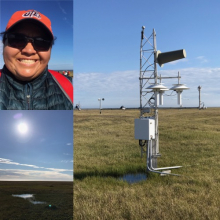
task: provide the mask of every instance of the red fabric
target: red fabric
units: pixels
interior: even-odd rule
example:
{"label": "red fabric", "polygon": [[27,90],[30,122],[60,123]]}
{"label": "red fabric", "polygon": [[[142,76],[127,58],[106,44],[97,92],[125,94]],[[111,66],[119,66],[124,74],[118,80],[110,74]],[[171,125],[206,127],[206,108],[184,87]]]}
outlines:
{"label": "red fabric", "polygon": [[[51,70],[48,71],[57,79],[57,80],[60,84],[61,86],[70,98],[72,101],[73,103],[73,86],[71,82],[69,80],[59,73],[55,71]],[[0,71],[0,77],[1,75],[1,69]]]}
{"label": "red fabric", "polygon": [[60,84],[61,86],[65,91],[72,101],[73,103],[73,86],[71,82],[65,77],[59,73],[55,71],[51,70],[48,70],[57,80]]}

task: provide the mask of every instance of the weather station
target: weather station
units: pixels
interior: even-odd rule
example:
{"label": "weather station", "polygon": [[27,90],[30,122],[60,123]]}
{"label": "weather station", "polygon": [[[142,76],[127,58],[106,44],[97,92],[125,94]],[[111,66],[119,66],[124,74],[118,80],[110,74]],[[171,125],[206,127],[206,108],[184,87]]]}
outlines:
{"label": "weather station", "polygon": [[102,107],[101,102],[105,100],[104,98],[98,98],[98,100],[100,103],[100,115],[101,113]]}
{"label": "weather station", "polygon": [[[183,166],[164,167],[158,168],[157,165],[157,158],[161,156],[159,150],[159,141],[158,118],[158,106],[163,105],[163,96],[166,91],[171,90],[176,91],[178,99],[176,103],[182,107],[182,92],[187,89],[190,89],[185,85],[180,83],[180,79],[181,77],[179,71],[177,76],[173,76],[167,77],[158,76],[157,63],[161,67],[166,63],[181,59],[186,57],[186,52],[184,49],[173,51],[166,52],[162,53],[161,51],[157,50],[156,41],[156,33],[154,28],[152,34],[148,38],[144,35],[144,31],[145,27],[142,26],[141,36],[140,55],[140,74],[139,78],[140,84],[140,118],[135,119],[135,139],[139,140],[139,145],[141,148],[141,158],[146,151],[146,159],[147,171],[162,174],[178,175],[171,173],[171,169],[177,169]],[[168,89],[167,87],[162,84],[162,79],[178,79],[178,84],[174,84],[172,88]]]}

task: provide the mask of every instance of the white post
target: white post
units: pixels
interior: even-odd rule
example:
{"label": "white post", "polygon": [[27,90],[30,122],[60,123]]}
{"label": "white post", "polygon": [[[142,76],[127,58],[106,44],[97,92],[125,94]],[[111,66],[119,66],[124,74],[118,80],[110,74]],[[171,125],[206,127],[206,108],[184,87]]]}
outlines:
{"label": "white post", "polygon": [[182,91],[177,91],[178,97],[178,105],[182,105]]}
{"label": "white post", "polygon": [[160,105],[163,105],[163,92],[161,90],[159,94],[160,96]]}

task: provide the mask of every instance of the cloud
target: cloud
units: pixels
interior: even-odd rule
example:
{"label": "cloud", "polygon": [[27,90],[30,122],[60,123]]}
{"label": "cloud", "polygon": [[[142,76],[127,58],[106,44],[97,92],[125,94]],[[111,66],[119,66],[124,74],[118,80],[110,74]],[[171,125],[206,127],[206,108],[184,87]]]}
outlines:
{"label": "cloud", "polygon": [[[1,181],[3,177],[4,178],[9,175],[10,177],[9,179],[13,177],[10,176],[23,177],[21,176],[24,175],[26,176],[24,178],[35,178],[39,179],[43,177],[45,179],[46,177],[46,179],[50,178],[51,179],[56,178],[67,177],[71,176],[71,174],[64,174],[65,172],[72,173],[73,171],[73,169],[68,169],[50,168],[40,167],[35,165],[18,163],[19,162],[13,162],[12,160],[4,158],[0,158],[0,165],[1,163],[3,164],[20,166],[33,168],[35,168],[31,170],[13,169],[1,169],[0,175],[0,179]],[[1,171],[4,175],[2,177],[1,175]],[[51,176],[52,173],[54,175],[53,178]],[[36,174],[38,176],[32,176]],[[7,171],[9,173],[4,173]],[[43,169],[44,170],[39,170],[39,169]],[[27,175],[30,175],[30,177],[29,176],[27,177]],[[67,161],[70,162],[72,161]]]}
{"label": "cloud", "polygon": [[[119,108],[122,104],[126,107],[139,107],[140,105],[139,70],[132,70],[130,71],[113,72],[109,74],[92,72],[90,73],[75,73],[74,78],[75,98],[74,96],[75,104],[80,103],[81,108],[99,108],[98,98],[105,98],[105,101],[102,101],[102,108]],[[190,89],[182,93],[183,100],[183,106],[195,107],[198,106],[198,85],[202,86],[201,95],[201,101],[205,102],[206,106],[219,106],[220,82],[220,68],[188,68],[172,70],[163,70],[160,68],[157,75],[168,76],[177,76],[179,70],[181,76],[180,83],[186,84]],[[171,97],[165,97],[164,102],[164,106],[177,106],[176,101],[172,100]],[[171,79],[165,80],[161,81],[169,88],[174,84],[178,83],[177,79]],[[170,94],[169,90],[166,94]]]}
{"label": "cloud", "polygon": [[59,172],[73,172],[73,170],[71,169],[65,169],[51,168],[45,168],[45,169],[54,171]]}
{"label": "cloud", "polygon": [[36,181],[40,180],[47,181],[61,181],[59,180],[66,181],[73,181],[73,176],[74,175],[61,173],[57,171],[35,171],[31,170],[13,169],[0,169],[0,180],[3,181]]}
{"label": "cloud", "polygon": [[67,143],[68,144],[65,144],[69,146],[73,144],[71,143]]}
{"label": "cloud", "polygon": [[71,154],[67,153],[63,153],[63,155],[69,156]]}
{"label": "cloud", "polygon": [[199,56],[195,58],[201,62],[199,63],[207,63],[209,61],[204,57],[206,56]]}
{"label": "cloud", "polygon": [[64,8],[63,9],[59,1],[57,1],[57,3],[59,7],[62,12],[62,13],[66,15],[67,13]]}
{"label": "cloud", "polygon": [[45,167],[34,166],[36,165],[23,164],[15,162],[11,161],[13,160],[2,158],[0,158],[0,163],[14,165],[25,166],[35,168],[43,168]]}
{"label": "cloud", "polygon": [[24,164],[16,162],[13,162],[12,160],[4,158],[0,158],[0,163],[10,165],[22,166],[26,167],[30,167],[36,169],[40,169],[51,170],[59,172],[67,172],[72,171],[74,170],[66,169],[52,168],[40,167],[35,165],[29,164]]}
{"label": "cloud", "polygon": [[73,28],[72,20],[70,23],[69,20],[67,17],[68,13],[66,11],[61,5],[60,1],[57,1],[57,3],[61,11],[65,16],[64,18],[63,16],[63,19],[67,24]]}
{"label": "cloud", "polygon": [[101,73],[76,73],[74,76],[75,103],[80,102],[82,108],[89,107],[99,107],[98,98],[105,98],[105,101],[102,102],[103,106],[107,106],[111,107],[113,102],[118,105],[126,105],[122,103],[129,97],[129,101],[136,97],[139,93],[139,82],[138,78],[139,72],[130,70],[132,71],[128,71],[114,72],[109,74]]}
{"label": "cloud", "polygon": [[73,160],[61,160],[62,163],[73,163]]}

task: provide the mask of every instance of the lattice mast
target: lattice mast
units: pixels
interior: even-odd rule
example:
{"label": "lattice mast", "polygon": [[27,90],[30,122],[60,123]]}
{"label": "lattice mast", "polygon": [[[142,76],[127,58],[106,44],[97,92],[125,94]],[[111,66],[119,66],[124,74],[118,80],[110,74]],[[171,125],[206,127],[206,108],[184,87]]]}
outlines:
{"label": "lattice mast", "polygon": [[158,77],[157,68],[157,63],[162,67],[164,63],[172,62],[172,61],[184,58],[186,57],[186,53],[184,49],[175,51],[171,51],[162,53],[158,50],[157,52],[156,37],[156,33],[154,29],[152,33],[147,39],[144,33],[145,26],[142,26],[141,36],[140,55],[140,78],[139,76],[140,84],[140,119],[135,119],[135,139],[139,139],[139,144],[141,148],[141,155],[143,155],[144,149],[146,146],[147,164],[147,169],[152,172],[162,173],[160,170],[179,168],[181,166],[169,167],[165,167],[157,168],[157,159],[160,155],[159,150],[159,141],[158,118],[158,105],[163,105],[163,93],[169,89],[162,85],[161,80],[163,79],[178,78],[178,84],[174,84],[174,85],[170,90],[176,91],[178,96],[178,103],[181,107],[181,94],[183,90],[190,89],[183,84],[180,84],[180,75],[173,77]]}
{"label": "lattice mast", "polygon": [[147,117],[145,116],[151,117],[155,119],[155,138],[153,141],[153,147],[152,147],[154,157],[153,162],[154,167],[157,167],[157,157],[160,156],[159,151],[159,140],[158,121],[158,117],[157,100],[156,92],[150,92],[146,89],[149,85],[158,83],[157,65],[156,58],[157,54],[156,39],[156,33],[154,29],[152,33],[147,39],[145,35],[144,36],[144,31],[145,27],[143,25],[142,28],[141,34],[140,57],[140,78],[139,76],[140,83],[140,118],[143,117]]}

